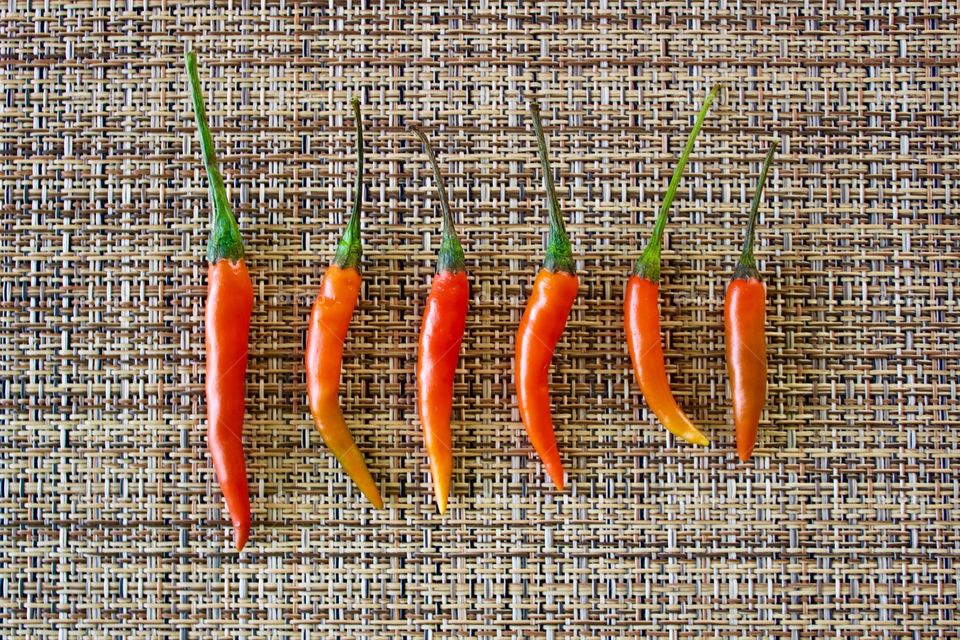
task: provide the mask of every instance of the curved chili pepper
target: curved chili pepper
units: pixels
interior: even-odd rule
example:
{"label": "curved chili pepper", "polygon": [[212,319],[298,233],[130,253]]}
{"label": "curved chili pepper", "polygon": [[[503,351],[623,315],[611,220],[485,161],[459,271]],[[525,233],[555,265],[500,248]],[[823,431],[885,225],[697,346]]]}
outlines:
{"label": "curved chili pepper", "polygon": [[430,161],[442,211],[442,234],[436,274],[433,279],[423,318],[419,342],[417,369],[418,411],[421,421],[434,484],[434,491],[440,515],[446,511],[452,473],[452,439],[450,423],[454,380],[465,325],[469,294],[469,284],[465,269],[464,254],[457,236],[443,180],[433,151],[424,133],[414,126],[413,131],[422,141]]}
{"label": "curved chili pepper", "polygon": [[196,53],[191,51],[186,55],[186,64],[204,164],[210,181],[209,193],[214,210],[214,215],[208,247],[208,295],[205,309],[206,365],[206,393],[208,416],[208,445],[218,481],[232,520],[236,549],[241,551],[249,537],[251,519],[248,486],[242,441],[242,433],[245,405],[245,376],[247,363],[249,326],[253,305],[253,289],[244,259],[244,248],[238,225],[228,201],[223,179],[219,171],[216,152],[206,117],[205,106],[198,74]]}
{"label": "curved chili pepper", "polygon": [[538,150],[542,164],[544,185],[547,196],[549,217],[549,237],[544,265],[537,275],[517,332],[515,372],[519,411],[531,442],[558,490],[562,490],[564,485],[563,469],[553,427],[550,404],[548,374],[555,347],[563,331],[577,294],[578,280],[574,272],[574,263],[570,241],[566,233],[557,198],[538,106],[531,103],[530,110],[538,142]]}
{"label": "curved chili pepper", "polygon": [[652,237],[636,264],[625,289],[624,314],[628,348],[637,379],[647,403],[667,430],[692,444],[705,445],[709,443],[708,438],[697,429],[675,401],[667,379],[663,350],[661,341],[658,299],[662,240],[668,212],[676,193],[684,169],[710,106],[722,86],[717,84],[709,93],[698,115],[667,189],[656,220]]}
{"label": "curved chili pepper", "polygon": [[309,405],[317,427],[326,444],[366,497],[378,508],[382,508],[383,502],[373,479],[343,417],[339,402],[339,389],[344,343],[350,320],[358,298],[361,281],[359,270],[362,254],[359,225],[362,194],[363,148],[362,126],[359,100],[355,98],[351,102],[356,122],[357,148],[357,171],[353,207],[348,224],[338,245],[333,262],[323,275],[318,296],[311,310],[307,335],[305,361]]}
{"label": "curved chili pepper", "polygon": [[767,392],[767,374],[765,328],[765,308],[766,288],[760,277],[753,252],[756,221],[765,180],[778,144],[774,142],[766,155],[751,206],[748,226],[742,252],[732,280],[726,291],[725,308],[726,350],[728,371],[730,379],[737,448],[740,459],[745,462],[751,457],[756,441],[759,423]]}

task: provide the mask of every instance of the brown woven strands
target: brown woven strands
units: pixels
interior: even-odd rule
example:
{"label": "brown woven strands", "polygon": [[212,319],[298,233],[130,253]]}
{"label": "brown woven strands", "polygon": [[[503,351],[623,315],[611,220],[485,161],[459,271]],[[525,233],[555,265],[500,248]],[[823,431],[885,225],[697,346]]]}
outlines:
{"label": "brown woven strands", "polygon": [[[960,631],[960,410],[958,406],[960,205],[960,8],[950,1],[498,2],[272,2],[11,2],[0,7],[0,627],[2,638],[570,638],[954,638]],[[228,192],[243,233],[254,290],[245,433],[253,519],[251,541],[238,557],[206,447],[203,332],[209,202],[182,59],[194,48]],[[307,315],[348,213],[355,174],[350,96],[362,97],[366,130],[363,287],[346,345],[341,404],[389,508],[373,511],[323,445],[306,408],[302,353]],[[552,403],[568,487],[554,491],[519,422],[511,371],[516,327],[544,252],[546,209],[528,103],[539,100],[582,286],[554,360]],[[437,517],[415,403],[416,342],[439,242],[440,215],[430,169],[409,124],[422,125],[438,152],[467,259],[473,292],[454,403],[454,478],[449,511]],[[622,323],[622,292],[700,103],[718,80],[727,85],[706,120],[666,226],[661,299],[667,368],[678,402],[713,441],[707,449],[676,442],[646,409],[630,369]],[[723,292],[738,258],[760,160],[775,137],[781,141],[758,223],[757,257],[768,286],[769,397],[754,458],[744,465],[736,457],[724,359]]]}

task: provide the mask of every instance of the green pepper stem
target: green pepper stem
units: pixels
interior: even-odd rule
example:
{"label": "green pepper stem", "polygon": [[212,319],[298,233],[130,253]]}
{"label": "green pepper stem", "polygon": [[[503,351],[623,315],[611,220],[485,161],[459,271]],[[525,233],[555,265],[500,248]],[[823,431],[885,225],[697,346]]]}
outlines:
{"label": "green pepper stem", "polygon": [[530,109],[538,144],[538,150],[542,166],[544,187],[546,191],[549,217],[549,236],[546,256],[544,262],[544,267],[548,270],[554,272],[562,271],[568,273],[573,274],[575,270],[571,244],[566,232],[557,197],[554,182],[553,175],[548,156],[548,150],[543,129],[538,105],[534,102],[530,104]]}
{"label": "green pepper stem", "polygon": [[237,260],[244,258],[244,248],[238,225],[228,200],[223,179],[218,166],[218,160],[213,140],[207,120],[205,105],[198,72],[196,51],[191,51],[186,54],[186,64],[193,107],[201,146],[203,162],[207,172],[210,184],[209,193],[214,212],[207,252],[209,262],[215,263],[222,259]]}
{"label": "green pepper stem", "polygon": [[362,247],[360,235],[360,222],[363,191],[363,177],[364,147],[362,121],[359,98],[353,97],[351,102],[356,128],[356,171],[354,199],[349,221],[339,242],[334,259],[334,264],[342,269],[350,269],[359,270],[362,257]]}
{"label": "green pepper stem", "polygon": [[755,228],[758,215],[759,206],[767,175],[775,153],[780,143],[775,140],[770,147],[763,162],[756,190],[752,199],[747,230],[741,255],[738,262],[735,277],[759,278],[754,254]]}
{"label": "green pepper stem", "polygon": [[442,214],[441,232],[442,236],[437,268],[437,272],[459,272],[465,270],[465,260],[463,251],[458,238],[450,208],[445,185],[433,150],[426,136],[421,129],[415,126],[409,127],[418,137],[422,143],[428,156],[434,176],[434,181],[439,197]]}
{"label": "green pepper stem", "polygon": [[660,207],[651,238],[641,256],[636,263],[633,273],[639,275],[658,283],[660,275],[660,258],[664,231],[668,213],[676,194],[680,180],[706,116],[713,101],[723,86],[721,83],[714,86],[709,93],[696,118],[693,128],[690,133],[670,181],[665,195]]}

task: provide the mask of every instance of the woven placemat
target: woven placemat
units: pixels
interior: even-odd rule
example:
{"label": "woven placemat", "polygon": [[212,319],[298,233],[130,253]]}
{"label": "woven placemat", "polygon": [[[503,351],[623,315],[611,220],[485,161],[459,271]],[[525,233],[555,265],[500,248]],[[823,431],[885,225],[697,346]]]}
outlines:
{"label": "woven placemat", "polygon": [[[265,2],[52,2],[10,0],[0,8],[0,634],[5,638],[609,637],[948,638],[960,634],[960,412],[958,406],[960,227],[960,12],[955,2],[612,2],[477,3]],[[187,48],[197,49],[217,146],[244,237],[255,290],[245,432],[254,524],[251,542],[238,558],[206,450],[202,318],[206,289],[207,190],[182,66]],[[302,354],[306,317],[349,206],[354,170],[349,97],[362,96],[367,136],[364,284],[345,353],[343,408],[389,507],[372,511],[324,448],[306,409]],[[545,208],[527,102],[539,100],[583,284],[555,359],[553,407],[569,488],[553,491],[519,424],[511,373],[514,333],[544,248]],[[413,122],[427,129],[447,175],[474,289],[456,391],[454,493],[447,516],[436,517],[414,401],[415,345],[439,240],[437,202],[423,152],[406,127]],[[644,241],[680,148],[709,86],[728,83],[696,145],[668,225],[661,299],[668,370],[679,402],[714,441],[707,450],[675,442],[647,411],[630,372],[621,319],[623,283]],[[723,353],[722,300],[737,255],[760,160],[774,137],[782,141],[763,207],[757,247],[769,290],[770,391],[757,452],[748,465],[735,458]]]}

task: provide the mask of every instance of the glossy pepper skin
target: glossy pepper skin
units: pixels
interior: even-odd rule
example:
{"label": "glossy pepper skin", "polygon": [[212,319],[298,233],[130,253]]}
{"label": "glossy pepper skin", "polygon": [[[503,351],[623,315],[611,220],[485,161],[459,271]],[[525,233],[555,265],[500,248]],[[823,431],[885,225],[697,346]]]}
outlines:
{"label": "glossy pepper skin", "polygon": [[719,85],[711,90],[698,115],[670,182],[656,220],[652,238],[639,259],[625,288],[624,315],[628,349],[638,383],[648,405],[668,431],[692,444],[707,445],[709,440],[692,422],[675,401],[668,381],[660,334],[659,306],[658,302],[662,240],[668,212],[674,198],[684,169],[710,106],[720,89]]}
{"label": "glossy pepper skin", "polygon": [[451,420],[454,381],[466,320],[469,296],[469,287],[463,251],[456,233],[442,176],[432,149],[424,133],[415,127],[414,132],[422,142],[429,158],[442,210],[441,244],[436,274],[433,279],[422,321],[416,370],[417,388],[417,405],[433,480],[435,497],[439,513],[443,514],[446,510],[451,483],[453,462]]}
{"label": "glossy pepper skin", "polygon": [[353,99],[352,106],[356,122],[357,140],[357,171],[353,209],[346,229],[339,243],[333,263],[324,273],[317,298],[311,310],[307,333],[305,363],[309,406],[316,425],[325,443],[370,502],[379,509],[383,506],[381,496],[344,419],[339,402],[339,390],[344,344],[352,315],[359,295],[361,280],[359,270],[362,254],[359,225],[362,194],[363,142],[359,99]]}
{"label": "glossy pepper skin", "polygon": [[659,284],[634,274],[627,283],[624,308],[627,342],[636,377],[647,403],[667,430],[680,438],[697,445],[707,445],[709,441],[692,422],[675,401],[666,374],[664,353],[660,335],[659,302]]}
{"label": "glossy pepper skin", "polygon": [[538,141],[538,149],[542,165],[549,217],[549,238],[544,267],[539,271],[517,332],[515,362],[515,377],[519,410],[529,438],[558,490],[564,488],[564,474],[553,425],[550,404],[548,374],[556,344],[561,336],[576,297],[578,286],[570,242],[566,233],[555,191],[545,138],[537,105],[531,103],[531,114]]}
{"label": "glossy pepper skin", "polygon": [[247,363],[249,326],[253,305],[253,289],[244,258],[244,249],[238,226],[228,201],[207,119],[197,68],[196,54],[190,51],[185,59],[204,162],[210,182],[210,195],[215,212],[208,249],[208,294],[205,311],[206,365],[206,394],[208,418],[208,445],[219,485],[232,520],[236,549],[241,551],[250,536],[251,513],[242,437],[242,431],[245,407],[245,376]]}
{"label": "glossy pepper skin", "polygon": [[575,275],[564,272],[552,272],[545,268],[539,271],[518,329],[516,348],[516,375],[519,410],[530,440],[558,490],[564,489],[564,474],[551,416],[548,374],[556,344],[562,334],[578,290],[578,281]]}
{"label": "glossy pepper skin", "polygon": [[778,144],[773,142],[764,161],[753,200],[743,250],[732,280],[727,288],[724,311],[726,338],[726,351],[738,455],[743,462],[749,460],[755,447],[759,423],[767,394],[767,366],[765,328],[766,289],[757,269],[753,250],[757,215],[765,180]]}

